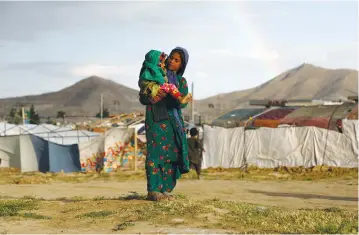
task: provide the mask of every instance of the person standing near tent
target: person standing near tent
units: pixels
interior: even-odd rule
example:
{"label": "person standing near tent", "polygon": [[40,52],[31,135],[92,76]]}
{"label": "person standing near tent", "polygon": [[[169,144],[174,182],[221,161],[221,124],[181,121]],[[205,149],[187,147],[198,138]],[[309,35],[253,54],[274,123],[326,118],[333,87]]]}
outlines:
{"label": "person standing near tent", "polygon": [[[157,201],[165,199],[172,200],[175,198],[169,193],[175,188],[177,179],[181,178],[181,174],[189,173],[189,168],[188,147],[183,118],[181,109],[186,107],[193,97],[188,92],[188,87],[186,79],[182,77],[188,63],[189,55],[186,49],[179,47],[175,47],[171,52],[166,62],[166,73],[169,83],[175,85],[178,89],[186,98],[181,102],[160,89],[158,84],[139,79],[140,95],[140,100],[142,104],[146,105],[146,111],[145,122],[147,145],[147,153],[145,166],[147,179],[148,200]],[[146,89],[152,92],[147,92],[148,96],[143,94]]]}
{"label": "person standing near tent", "polygon": [[198,180],[200,179],[201,169],[203,154],[205,151],[201,142],[198,138],[199,132],[198,134],[198,129],[194,127],[190,129],[190,135],[191,137],[187,139],[189,150],[189,151],[190,168],[195,170],[196,171]]}

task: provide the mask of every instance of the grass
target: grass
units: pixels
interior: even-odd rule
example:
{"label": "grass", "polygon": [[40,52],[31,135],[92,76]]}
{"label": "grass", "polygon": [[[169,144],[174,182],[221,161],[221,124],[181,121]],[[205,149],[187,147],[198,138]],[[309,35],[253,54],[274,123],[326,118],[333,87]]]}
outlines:
{"label": "grass", "polygon": [[28,210],[35,209],[36,205],[37,205],[37,201],[33,200],[26,200],[22,199],[20,200],[0,200],[0,217],[12,216],[16,216],[20,214],[18,213],[23,210]]}
{"label": "grass", "polygon": [[51,217],[47,216],[40,215],[35,213],[25,213],[21,215],[25,218],[38,219],[51,219]]}
{"label": "grass", "polygon": [[96,211],[83,214],[77,216],[74,218],[103,218],[111,215],[115,213],[113,211],[109,211],[105,210],[103,211]]}
{"label": "grass", "polygon": [[126,222],[116,225],[116,228],[112,230],[115,231],[120,231],[124,230],[129,227],[135,226],[135,224],[131,222]]}
{"label": "grass", "polygon": [[[220,168],[210,168],[202,171],[202,180],[232,180],[236,179],[253,180],[299,180],[304,181],[327,180],[337,179],[348,180],[355,180],[357,185],[358,172],[358,168],[346,168],[324,167],[319,166],[311,168],[295,167],[281,167],[274,169],[267,169],[250,166],[250,167],[244,169],[232,168],[228,169]],[[95,180],[100,181],[118,181],[141,180],[145,180],[146,178],[144,170],[140,170],[136,172],[126,171],[122,171],[110,173],[43,173],[35,172],[21,173],[15,169],[0,168],[0,184],[45,184],[57,182],[80,183],[87,182]],[[182,176],[182,180],[193,180],[197,179],[197,174],[193,171],[192,171]]]}
{"label": "grass", "polygon": [[[290,209],[281,207],[265,206],[257,204],[242,203],[231,201],[223,201],[218,199],[204,200],[193,200],[184,195],[176,195],[178,199],[174,201],[154,202],[142,201],[143,195],[134,192],[129,195],[117,198],[83,198],[78,201],[71,201],[71,198],[64,198],[60,200],[51,200],[38,199],[0,200],[0,210],[2,217],[23,218],[32,220],[43,219],[42,226],[53,229],[62,229],[65,233],[67,229],[75,229],[79,232],[86,231],[109,233],[113,231],[128,231],[141,223],[154,224],[160,227],[168,228],[181,226],[187,228],[208,229],[214,231],[220,229],[224,232],[231,233],[296,233],[329,234],[356,234],[358,230],[358,216],[357,211],[348,211],[335,207],[323,209]],[[48,214],[52,211],[54,216],[43,216],[29,211],[35,208]],[[88,218],[98,222],[87,223]],[[143,226],[142,231],[149,231],[149,228]],[[69,202],[63,205],[63,200],[67,200]],[[23,214],[18,212],[26,210]]]}

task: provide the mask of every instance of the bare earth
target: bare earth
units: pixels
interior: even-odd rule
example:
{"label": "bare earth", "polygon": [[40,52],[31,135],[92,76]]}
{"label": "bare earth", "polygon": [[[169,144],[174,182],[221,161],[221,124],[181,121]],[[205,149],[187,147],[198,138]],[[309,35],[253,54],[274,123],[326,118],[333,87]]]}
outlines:
{"label": "bare earth", "polygon": [[[254,181],[232,180],[188,180],[179,182],[174,192],[183,194],[194,199],[210,199],[217,198],[223,200],[229,200],[267,205],[288,207],[291,208],[317,208],[338,207],[356,210],[358,209],[358,187],[355,182],[345,181],[338,181],[332,182],[324,181],[320,182],[308,181]],[[142,194],[146,194],[146,181],[109,182],[93,181],[91,182],[74,184],[68,183],[45,184],[33,185],[0,185],[0,196],[21,197],[28,196],[41,197],[45,199],[54,199],[62,197],[72,197],[76,196],[87,197],[112,197],[121,196],[133,191]]]}
{"label": "bare earth", "polygon": [[[326,181],[259,181],[237,180],[180,180],[174,193],[179,194],[183,194],[191,199],[200,200],[217,198],[217,199],[251,203],[292,208],[323,208],[336,207],[348,210],[358,211],[358,189],[357,182],[347,180],[330,182]],[[146,181],[111,182],[93,181],[85,183],[62,183],[30,185],[0,185],[0,196],[20,198],[26,196],[41,197],[45,199],[54,199],[64,197],[114,197],[126,195],[134,191],[140,194],[146,194]],[[33,233],[56,232],[63,232],[61,231],[43,230],[44,228],[36,223],[31,223],[31,229],[27,226],[28,221],[8,221],[0,219],[0,228],[8,233]],[[183,233],[195,233],[222,232],[213,230],[207,231],[202,229],[194,230],[187,230],[184,228],[178,227],[162,231],[161,228],[155,228],[154,225],[144,224],[141,226],[137,226],[125,231],[128,233],[142,232],[160,232]],[[78,233],[79,231],[75,229],[65,229],[64,233]],[[112,232],[107,230],[99,230],[95,232],[107,233]],[[86,233],[90,233],[91,231],[80,231]]]}

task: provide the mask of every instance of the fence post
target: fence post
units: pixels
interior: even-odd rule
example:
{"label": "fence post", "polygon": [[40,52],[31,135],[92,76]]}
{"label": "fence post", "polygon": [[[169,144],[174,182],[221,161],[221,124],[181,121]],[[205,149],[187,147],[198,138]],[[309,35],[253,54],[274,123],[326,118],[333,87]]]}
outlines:
{"label": "fence post", "polygon": [[135,133],[134,134],[134,171],[137,171],[137,163],[136,165],[137,161],[137,130],[138,129],[134,128]]}

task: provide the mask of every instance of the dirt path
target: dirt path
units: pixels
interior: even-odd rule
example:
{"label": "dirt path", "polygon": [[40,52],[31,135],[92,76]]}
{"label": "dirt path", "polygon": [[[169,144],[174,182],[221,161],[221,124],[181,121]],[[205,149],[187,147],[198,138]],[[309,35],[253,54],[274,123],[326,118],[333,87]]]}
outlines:
{"label": "dirt path", "polygon": [[[223,200],[229,200],[275,206],[281,206],[289,208],[318,208],[339,207],[345,209],[354,210],[358,210],[358,189],[357,182],[352,181],[337,181],[333,182],[321,181],[256,181],[234,180],[183,180],[179,182],[174,194],[180,193],[194,199],[210,199],[217,198]],[[112,197],[121,196],[132,191],[142,194],[146,193],[145,189],[146,185],[145,181],[109,182],[94,181],[80,184],[62,183],[31,185],[0,185],[0,196],[5,197],[17,197],[30,196],[41,197],[45,199],[53,199],[63,197],[72,197],[76,196],[87,197]]]}

